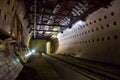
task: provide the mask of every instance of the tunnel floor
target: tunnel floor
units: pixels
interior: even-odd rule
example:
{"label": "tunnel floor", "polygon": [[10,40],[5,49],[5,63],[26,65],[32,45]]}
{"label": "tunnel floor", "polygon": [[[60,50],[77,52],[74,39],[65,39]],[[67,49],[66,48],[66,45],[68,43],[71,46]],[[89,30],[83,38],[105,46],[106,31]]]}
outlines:
{"label": "tunnel floor", "polygon": [[40,55],[34,56],[36,55],[32,55],[28,61],[28,62],[24,64],[24,68],[23,69],[19,75],[16,79],[17,80],[62,80],[55,70],[50,66],[44,58]]}
{"label": "tunnel floor", "polygon": [[88,60],[80,59],[73,57],[69,56],[57,55],[52,55],[42,54],[42,56],[38,54],[36,55],[32,55],[28,61],[28,62],[24,64],[24,68],[23,69],[19,75],[16,80],[120,80],[119,74],[120,76],[120,71],[119,66],[118,66],[96,62]]}

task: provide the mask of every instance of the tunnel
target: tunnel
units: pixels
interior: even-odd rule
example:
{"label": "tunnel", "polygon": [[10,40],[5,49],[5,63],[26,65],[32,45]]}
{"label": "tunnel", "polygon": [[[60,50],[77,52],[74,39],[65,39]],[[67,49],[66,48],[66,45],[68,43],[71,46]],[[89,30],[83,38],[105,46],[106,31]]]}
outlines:
{"label": "tunnel", "polygon": [[0,0],[0,80],[120,80],[120,0]]}

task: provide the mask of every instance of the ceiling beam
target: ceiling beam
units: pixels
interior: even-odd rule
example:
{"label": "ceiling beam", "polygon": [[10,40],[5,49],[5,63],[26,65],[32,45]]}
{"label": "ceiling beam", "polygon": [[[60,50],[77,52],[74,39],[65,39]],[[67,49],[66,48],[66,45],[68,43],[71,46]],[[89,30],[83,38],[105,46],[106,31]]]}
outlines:
{"label": "ceiling beam", "polygon": [[[51,16],[64,17],[75,17],[76,18],[81,16],[79,16],[68,15],[60,14],[48,13],[37,13],[36,16],[45,15]],[[31,13],[31,15],[36,15],[33,13]]]}
{"label": "ceiling beam", "polygon": [[50,40],[51,36],[38,36],[35,38],[32,36],[32,39],[37,39],[44,40]]}
{"label": "ceiling beam", "polygon": [[95,11],[96,11],[102,7],[104,7],[104,8],[108,6],[108,3],[109,5],[112,0],[101,0],[98,4],[92,5],[94,6],[88,7],[90,8],[78,17],[72,20],[68,26],[69,26],[70,29],[72,27],[72,23],[73,24],[79,20],[81,20],[85,21],[87,16]]}
{"label": "ceiling beam", "polygon": [[[37,32],[41,31],[50,32],[57,32],[59,31],[49,30],[36,30]],[[33,31],[33,30],[32,29],[32,31]]]}
{"label": "ceiling beam", "polygon": [[[50,24],[45,24],[37,23],[37,25],[46,26],[50,26],[61,27],[66,27],[62,25]],[[33,25],[33,23],[31,23],[29,24]]]}

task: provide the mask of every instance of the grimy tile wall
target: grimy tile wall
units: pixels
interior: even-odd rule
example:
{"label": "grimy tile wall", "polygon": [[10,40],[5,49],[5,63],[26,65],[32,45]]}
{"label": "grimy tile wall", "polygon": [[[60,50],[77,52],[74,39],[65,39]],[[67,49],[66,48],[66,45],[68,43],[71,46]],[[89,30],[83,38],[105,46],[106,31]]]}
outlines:
{"label": "grimy tile wall", "polygon": [[[29,30],[27,28],[28,22],[25,18],[24,20],[25,10],[25,8],[23,3],[21,1],[23,0],[0,0],[0,31],[1,29],[3,30],[8,34],[10,34],[11,29],[14,29],[15,30],[15,25],[14,20],[16,15],[18,16],[23,27],[23,38],[24,38],[22,42],[24,41],[26,44],[25,43],[26,47],[28,44],[27,44],[29,40]],[[6,42],[10,43],[8,41],[2,40],[1,39],[1,32],[0,35],[0,80],[15,80],[15,79],[18,75],[22,69],[23,67],[18,58],[15,54],[14,47],[12,44],[7,44],[8,46],[7,45],[6,47]],[[17,36],[19,35],[15,34],[14,30],[12,35],[14,36],[17,35]],[[23,55],[24,58],[25,53],[20,54]],[[16,25],[17,28],[19,26],[17,25]],[[10,48],[5,48],[8,47]],[[24,52],[26,51],[21,51]],[[19,29],[18,31],[20,31]]]}
{"label": "grimy tile wall", "polygon": [[86,17],[86,21],[79,21],[75,24],[73,25],[71,29],[67,29],[63,31],[63,33],[58,34],[59,47],[56,53],[57,54],[65,54],[65,53],[69,54],[73,54],[74,56],[90,60],[98,61],[113,64],[120,65],[120,0],[113,0],[111,3],[111,5],[108,5],[108,8],[101,8],[93,13]]}
{"label": "grimy tile wall", "polygon": [[15,53],[11,53],[7,54],[8,53],[2,52],[0,50],[0,80],[15,80],[18,75],[19,74],[23,67],[19,60],[16,56]]}

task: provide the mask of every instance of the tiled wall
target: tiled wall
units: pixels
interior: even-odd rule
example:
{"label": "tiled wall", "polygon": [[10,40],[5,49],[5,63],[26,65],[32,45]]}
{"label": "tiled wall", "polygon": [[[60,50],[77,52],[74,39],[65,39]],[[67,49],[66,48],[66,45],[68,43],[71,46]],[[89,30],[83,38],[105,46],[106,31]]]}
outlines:
{"label": "tiled wall", "polygon": [[14,50],[12,49],[14,49],[12,45],[8,45],[11,46],[5,50],[7,51],[1,50],[0,53],[0,80],[15,80],[18,75],[22,69],[23,67],[19,60],[15,54]]}
{"label": "tiled wall", "polygon": [[[28,46],[29,40],[29,31],[27,27],[28,23],[28,22],[25,18],[24,20],[25,10],[23,2],[20,2],[23,0],[0,0],[0,30],[3,29],[5,33],[6,32],[8,34],[10,34],[11,29],[14,29],[15,30],[15,21],[14,23],[15,19],[14,21],[16,14],[20,19],[20,21],[23,27],[23,33],[24,31],[23,35],[24,37],[22,43],[24,40],[25,45]],[[5,45],[7,41],[9,43],[9,41],[1,40],[1,36],[0,38],[0,80],[15,80],[15,79],[22,69],[22,67],[23,67],[18,58],[19,57],[15,55],[14,47],[12,46],[16,46],[11,44],[10,44],[7,46]],[[23,54],[23,56],[27,61],[28,57],[26,58],[24,57],[25,55],[25,53],[28,53],[26,51],[20,48],[22,55],[21,53],[21,57]],[[7,51],[6,49],[4,50],[1,49],[5,47],[3,47],[1,46],[9,47],[8,49],[7,47]],[[15,36],[14,32],[15,33],[14,31],[13,31],[13,36]],[[16,25],[17,28],[19,26],[17,25]],[[1,32],[0,35],[2,35]],[[20,31],[19,29],[18,31]],[[17,43],[17,40],[16,41]]]}
{"label": "tiled wall", "polygon": [[91,60],[103,62],[120,65],[120,0],[113,0],[111,3],[111,7],[109,4],[108,8],[102,8],[98,10],[86,17],[86,21],[80,21],[73,25],[71,29],[68,29],[64,30],[63,35],[62,33],[58,34],[59,46],[59,47],[56,53],[60,53],[63,54],[67,53],[69,54],[73,54],[78,57]]}

